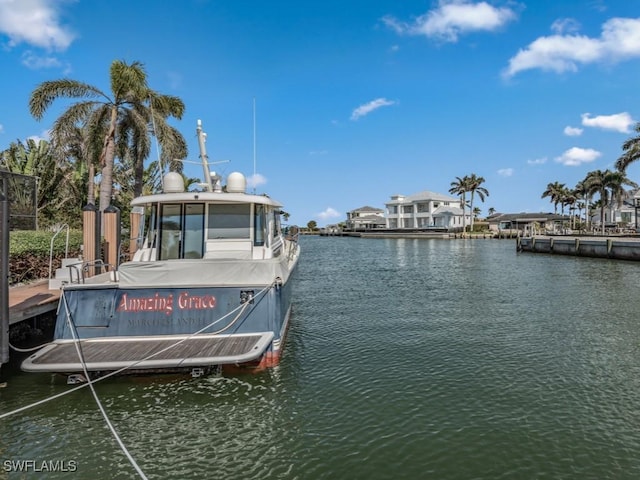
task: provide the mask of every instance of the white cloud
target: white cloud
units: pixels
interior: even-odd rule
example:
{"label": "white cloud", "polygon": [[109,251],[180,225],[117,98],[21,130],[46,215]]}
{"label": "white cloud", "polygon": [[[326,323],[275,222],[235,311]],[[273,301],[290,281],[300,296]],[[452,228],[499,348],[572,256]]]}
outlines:
{"label": "white cloud", "polygon": [[511,177],[514,173],[514,169],[512,168],[502,168],[504,169],[499,169],[497,172],[499,176],[506,177]]}
{"label": "white cloud", "polygon": [[353,110],[351,116],[351,120],[356,120],[359,118],[367,115],[373,111],[384,106],[394,105],[397,102],[388,100],[385,98],[379,98],[374,100],[360,106]]}
{"label": "white cloud", "polygon": [[61,67],[61,62],[57,58],[49,56],[40,56],[35,54],[31,51],[25,51],[22,56],[22,64],[31,69],[35,70],[45,68]]}
{"label": "white cloud", "polygon": [[527,160],[527,163],[530,165],[541,165],[546,163],[548,159],[546,158],[548,157],[542,157],[540,158],[531,160]]}
{"label": "white cloud", "polygon": [[391,16],[386,16],[381,19],[385,24],[400,34],[419,35],[436,38],[443,41],[456,42],[461,34],[476,31],[494,31],[517,17],[515,11],[505,7],[495,7],[484,1],[475,3],[469,0],[440,0],[436,8],[418,17],[412,23],[402,22]]}
{"label": "white cloud", "polygon": [[319,219],[323,220],[327,220],[340,217],[340,213],[331,207],[327,207],[324,211],[319,213],[316,215]]}
{"label": "white cloud", "polygon": [[564,19],[559,19],[553,22],[551,29],[555,34],[572,33],[576,32],[580,29],[580,25],[575,19],[567,18],[562,18]]}
{"label": "white cloud", "polygon": [[631,118],[630,114],[626,112],[616,114],[608,115],[601,115],[592,118],[590,113],[586,113],[581,115],[583,125],[586,126],[617,131],[623,133],[631,133],[631,126],[635,124],[635,120]]}
{"label": "white cloud", "polygon": [[255,188],[259,186],[267,183],[267,179],[262,175],[257,173],[248,177],[247,178],[247,188]]}
{"label": "white cloud", "polygon": [[566,126],[564,129],[564,134],[567,136],[579,136],[583,133],[583,129],[576,127]]}
{"label": "white cloud", "polygon": [[8,47],[13,47],[19,44],[24,43],[49,50],[64,50],[70,45],[74,38],[73,33],[66,27],[60,24],[59,18],[61,6],[69,0],[0,0],[0,32],[10,38]]}
{"label": "white cloud", "polygon": [[538,68],[542,70],[560,73],[568,71],[576,72],[579,65],[601,62],[616,62],[635,57],[640,57],[640,18],[612,18],[603,24],[600,38],[590,38],[583,35],[569,34],[565,35],[559,34],[538,38],[527,47],[521,50],[509,60],[509,65],[503,73],[504,77],[511,77],[521,71]]}
{"label": "white cloud", "polygon": [[35,141],[36,143],[42,140],[49,141],[50,139],[50,131],[48,130],[43,130],[40,135],[32,135],[27,138]]}
{"label": "white cloud", "polygon": [[566,166],[578,166],[584,163],[588,163],[592,162],[601,156],[601,152],[591,149],[586,149],[578,147],[572,147],[564,152],[561,156],[555,158],[555,161]]}

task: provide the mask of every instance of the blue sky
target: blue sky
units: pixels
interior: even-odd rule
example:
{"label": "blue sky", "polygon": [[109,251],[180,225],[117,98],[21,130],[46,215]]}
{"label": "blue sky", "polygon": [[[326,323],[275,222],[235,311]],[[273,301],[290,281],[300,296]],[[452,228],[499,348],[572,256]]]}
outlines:
{"label": "blue sky", "polygon": [[[320,226],[345,220],[347,211],[367,205],[382,208],[393,194],[411,194],[426,190],[447,193],[454,178],[474,173],[485,178],[490,197],[478,204],[485,215],[490,206],[502,213],[552,211],[554,206],[540,196],[549,182],[559,181],[571,188],[591,170],[611,168],[640,118],[640,2],[633,0],[493,1],[459,0],[329,0],[317,1],[182,0],[178,1],[90,0],[0,0],[0,149],[30,137],[44,138],[56,117],[69,103],[59,99],[39,123],[28,112],[28,96],[41,81],[69,77],[109,91],[108,68],[114,59],[144,63],[152,89],[181,97],[187,108],[182,120],[173,122],[189,143],[189,160],[197,162],[196,120],[201,119],[208,136],[207,149],[211,161],[229,160],[214,167],[224,175],[237,170],[252,178],[254,171],[253,108],[256,104],[256,191],[279,199],[291,215],[290,222],[303,225],[315,219]],[[185,174],[201,177],[200,165],[187,163]],[[626,173],[640,184],[640,166],[632,165]]]}

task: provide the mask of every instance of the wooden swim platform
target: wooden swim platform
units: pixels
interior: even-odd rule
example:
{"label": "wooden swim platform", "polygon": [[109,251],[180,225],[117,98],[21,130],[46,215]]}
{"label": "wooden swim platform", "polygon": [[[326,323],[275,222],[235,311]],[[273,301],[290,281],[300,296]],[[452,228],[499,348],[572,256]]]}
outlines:
{"label": "wooden swim platform", "polygon": [[[273,332],[261,332],[259,333],[223,335],[201,334],[193,336],[181,335],[146,337],[120,337],[84,339],[80,341],[81,352],[88,371],[114,371],[122,368],[143,369],[170,369],[242,363],[257,359],[263,354],[273,339]],[[22,370],[34,372],[74,373],[83,371],[74,340],[59,340],[46,346],[25,360],[22,365]]]}

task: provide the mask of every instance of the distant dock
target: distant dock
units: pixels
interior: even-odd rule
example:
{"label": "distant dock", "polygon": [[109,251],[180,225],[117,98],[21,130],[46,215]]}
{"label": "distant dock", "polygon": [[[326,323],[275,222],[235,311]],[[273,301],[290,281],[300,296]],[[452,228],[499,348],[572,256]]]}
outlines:
{"label": "distant dock", "polygon": [[582,236],[534,236],[530,237],[518,237],[516,247],[518,252],[527,252],[602,258],[625,260],[640,261],[640,237]]}

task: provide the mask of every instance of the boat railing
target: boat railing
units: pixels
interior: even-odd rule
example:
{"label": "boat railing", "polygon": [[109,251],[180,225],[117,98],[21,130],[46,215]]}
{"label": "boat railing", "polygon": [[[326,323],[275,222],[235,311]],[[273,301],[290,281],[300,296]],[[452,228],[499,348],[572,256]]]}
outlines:
{"label": "boat railing", "polygon": [[69,224],[61,224],[58,228],[52,237],[50,243],[50,249],[49,272],[49,279],[51,279],[53,270],[52,268],[53,264],[53,254],[54,242],[56,238],[62,231],[66,229],[65,257],[65,260],[68,256],[69,242]]}
{"label": "boat railing", "polygon": [[299,241],[300,230],[295,226],[287,227],[286,231],[285,240],[286,240],[287,258],[289,261],[293,259],[295,255],[297,249],[298,239]]}
{"label": "boat railing", "polygon": [[113,265],[106,263],[101,259],[97,259],[90,261],[82,261],[68,265],[69,271],[69,282],[73,284],[82,284],[86,283],[86,279],[91,277],[93,275],[87,275],[90,271],[101,270],[108,272],[113,271]]}

